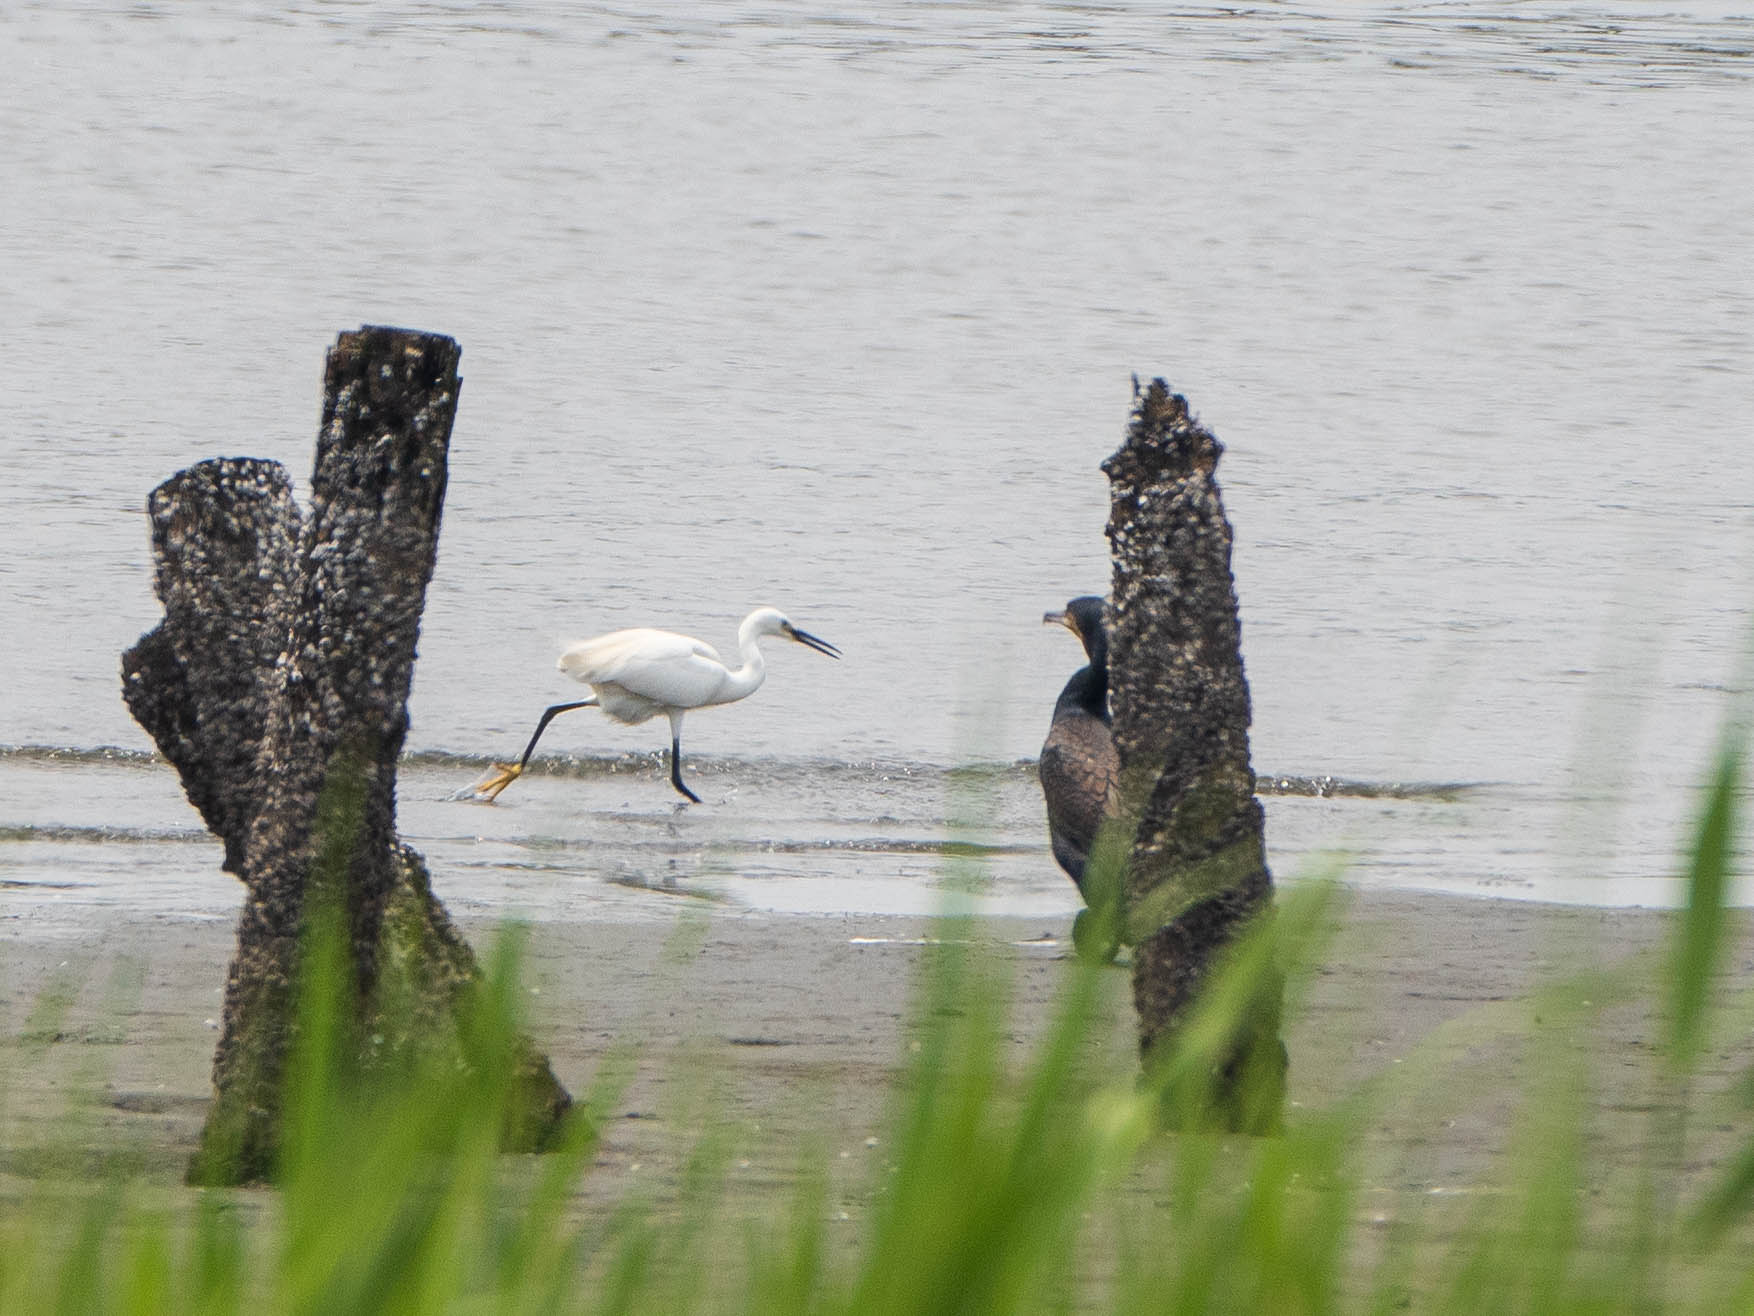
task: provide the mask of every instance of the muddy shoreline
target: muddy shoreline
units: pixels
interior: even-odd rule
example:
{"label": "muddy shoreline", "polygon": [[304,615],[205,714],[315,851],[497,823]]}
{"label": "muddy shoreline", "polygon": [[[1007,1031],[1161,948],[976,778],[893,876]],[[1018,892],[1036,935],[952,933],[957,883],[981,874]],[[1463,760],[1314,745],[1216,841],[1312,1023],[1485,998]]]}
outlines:
{"label": "muddy shoreline", "polygon": [[[885,1090],[902,1061],[915,966],[930,920],[868,916],[802,917],[688,909],[675,920],[545,921],[530,926],[526,969],[532,1030],[573,1092],[583,1092],[609,1049],[631,1040],[640,1051],[639,1070],[604,1148],[605,1169],[652,1159],[646,1126],[675,1120],[671,1099],[685,1071],[711,1070],[730,1093],[730,1117],[819,1119],[855,1147],[881,1135]],[[226,921],[98,910],[35,937],[29,918],[0,919],[0,1023],[12,1055],[6,1082],[7,1145],[15,1148],[65,1135],[61,1107],[81,1082],[100,1094],[86,1109],[84,1138],[96,1145],[112,1134],[136,1148],[153,1171],[176,1177],[202,1117],[233,930]],[[1310,974],[1288,1030],[1293,1102],[1318,1110],[1412,1056],[1430,1065],[1476,1050],[1474,1083],[1488,1093],[1515,1073],[1520,1002],[1570,969],[1598,967],[1657,949],[1674,916],[1656,911],[1575,907],[1380,891],[1350,892],[1322,961]],[[1063,919],[981,918],[972,935],[1012,966],[1012,1032],[1021,1053],[1043,1024],[1066,964]],[[1502,1130],[1501,1101],[1477,1102],[1475,1115],[1448,1125],[1444,1165],[1484,1168]],[[1123,1067],[1131,1041],[1126,972],[1116,969],[1111,990],[1114,1063]],[[1604,1063],[1615,1062],[1614,1046],[1646,1046],[1647,1020],[1602,1043]],[[478,948],[492,940],[497,925],[477,920],[464,925]]]}

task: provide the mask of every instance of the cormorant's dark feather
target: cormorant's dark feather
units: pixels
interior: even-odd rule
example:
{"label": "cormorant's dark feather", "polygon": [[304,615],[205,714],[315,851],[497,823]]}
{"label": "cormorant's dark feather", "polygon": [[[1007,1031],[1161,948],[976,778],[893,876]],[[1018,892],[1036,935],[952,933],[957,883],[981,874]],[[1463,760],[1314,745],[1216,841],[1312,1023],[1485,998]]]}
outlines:
{"label": "cormorant's dark feather", "polygon": [[1041,753],[1038,769],[1046,803],[1052,849],[1057,862],[1082,889],[1084,871],[1098,831],[1118,792],[1119,766],[1107,705],[1108,680],[1106,631],[1100,598],[1086,597],[1071,601],[1066,610],[1085,646],[1090,662],[1069,679],[1056,702],[1052,723]]}

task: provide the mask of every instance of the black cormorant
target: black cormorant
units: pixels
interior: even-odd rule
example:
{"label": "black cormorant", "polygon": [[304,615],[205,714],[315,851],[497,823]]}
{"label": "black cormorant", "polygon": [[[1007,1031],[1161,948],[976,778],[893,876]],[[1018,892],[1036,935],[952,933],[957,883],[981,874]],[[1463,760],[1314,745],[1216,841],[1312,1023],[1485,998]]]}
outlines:
{"label": "black cormorant", "polygon": [[1066,682],[1056,703],[1050,728],[1040,754],[1039,769],[1054,857],[1085,895],[1085,868],[1098,831],[1119,789],[1119,761],[1112,734],[1108,706],[1107,638],[1104,600],[1093,595],[1071,599],[1064,612],[1044,614],[1043,623],[1064,625],[1080,638],[1089,661]]}

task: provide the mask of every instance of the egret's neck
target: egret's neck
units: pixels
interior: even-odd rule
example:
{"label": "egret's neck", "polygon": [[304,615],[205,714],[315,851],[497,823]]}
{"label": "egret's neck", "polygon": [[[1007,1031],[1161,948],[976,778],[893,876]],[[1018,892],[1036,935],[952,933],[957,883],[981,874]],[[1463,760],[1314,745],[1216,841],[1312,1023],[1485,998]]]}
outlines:
{"label": "egret's neck", "polygon": [[761,686],[765,678],[765,663],[757,641],[757,636],[746,627],[739,631],[739,652],[742,666],[729,672],[721,687],[719,695],[715,702],[726,703],[741,699],[751,694]]}

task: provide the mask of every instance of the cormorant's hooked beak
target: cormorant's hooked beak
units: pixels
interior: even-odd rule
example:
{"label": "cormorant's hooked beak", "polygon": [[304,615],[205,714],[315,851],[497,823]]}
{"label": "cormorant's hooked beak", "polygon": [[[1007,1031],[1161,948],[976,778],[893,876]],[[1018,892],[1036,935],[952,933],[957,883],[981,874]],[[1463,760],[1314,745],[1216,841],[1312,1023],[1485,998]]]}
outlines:
{"label": "cormorant's hooked beak", "polygon": [[1048,612],[1043,615],[1042,621],[1043,625],[1061,625],[1082,639],[1082,634],[1073,615],[1068,612]]}
{"label": "cormorant's hooked beak", "polygon": [[788,638],[835,659],[839,659],[842,655],[836,646],[809,633],[793,627],[790,623],[785,623],[784,632]]}

